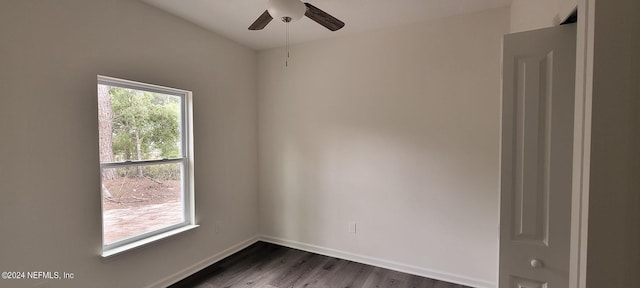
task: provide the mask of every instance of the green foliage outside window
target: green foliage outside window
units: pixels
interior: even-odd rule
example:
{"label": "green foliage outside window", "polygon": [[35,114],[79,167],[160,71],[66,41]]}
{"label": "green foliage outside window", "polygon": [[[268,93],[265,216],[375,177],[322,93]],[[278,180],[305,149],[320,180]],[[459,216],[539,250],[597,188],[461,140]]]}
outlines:
{"label": "green foliage outside window", "polygon": [[[180,98],[175,96],[111,86],[109,90],[113,115],[112,141],[114,161],[164,159],[180,158]],[[174,179],[180,175],[179,171],[165,171],[156,167],[138,167],[138,177],[148,177],[161,180]],[[118,174],[130,174],[124,169],[119,169]]]}

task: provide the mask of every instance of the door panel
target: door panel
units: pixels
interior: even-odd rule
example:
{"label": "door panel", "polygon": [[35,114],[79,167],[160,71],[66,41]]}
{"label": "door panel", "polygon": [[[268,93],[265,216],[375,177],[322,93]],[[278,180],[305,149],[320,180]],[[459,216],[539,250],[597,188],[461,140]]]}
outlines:
{"label": "door panel", "polygon": [[552,95],[550,89],[552,82],[553,52],[542,55],[530,55],[526,57],[517,57],[515,70],[517,82],[516,91],[517,95],[514,100],[514,105],[517,110],[514,120],[516,124],[515,147],[519,148],[515,157],[514,173],[511,174],[513,186],[514,199],[511,210],[514,227],[512,241],[522,241],[528,243],[548,246],[548,224],[549,214],[547,202],[549,198],[548,175],[549,170],[550,132],[550,107]]}
{"label": "door panel", "polygon": [[504,38],[503,59],[503,84],[501,162],[500,265],[499,287],[504,288],[563,288],[568,286],[571,197],[571,178],[573,135],[573,109],[574,105],[576,32],[575,24],[507,35]]}
{"label": "door panel", "polygon": [[548,283],[545,283],[533,280],[521,278],[519,277],[511,277],[511,280],[509,288],[548,288]]}

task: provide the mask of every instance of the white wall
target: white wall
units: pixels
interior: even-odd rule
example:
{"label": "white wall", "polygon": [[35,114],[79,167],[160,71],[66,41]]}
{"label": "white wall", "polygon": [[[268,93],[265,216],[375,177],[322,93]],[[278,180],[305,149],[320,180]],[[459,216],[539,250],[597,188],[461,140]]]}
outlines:
{"label": "white wall", "polygon": [[551,27],[555,25],[555,20],[558,14],[558,0],[513,0],[511,6],[510,29],[512,33]]}
{"label": "white wall", "polygon": [[640,2],[636,0],[622,0],[618,1],[598,0],[589,2],[592,8],[595,4],[593,76],[593,103],[591,140],[591,153],[587,257],[587,287],[636,287],[640,281],[640,201],[640,57],[640,21],[637,16],[640,12]]}
{"label": "white wall", "polygon": [[[48,287],[143,287],[161,280],[254,236],[257,231],[257,136],[256,113],[257,57],[256,53],[138,1],[110,0],[26,1],[0,1],[0,228],[0,271],[63,271],[75,273],[75,280],[50,282]],[[104,261],[100,256],[101,234],[96,86],[97,74],[192,90],[194,94],[196,212],[200,228]],[[37,281],[0,280],[2,287],[32,287]],[[213,221],[220,221],[220,233],[214,233]]]}
{"label": "white wall", "polygon": [[512,0],[511,6],[510,27],[511,33],[526,31],[551,27],[557,25],[567,19],[573,13],[577,6],[577,0]]}
{"label": "white wall", "polygon": [[[284,49],[259,52],[259,187],[260,227],[263,234],[284,243],[303,245],[377,259],[393,267],[410,268],[425,275],[483,286],[495,286],[497,270],[500,84],[501,36],[509,31],[509,9],[500,9],[435,21],[420,23],[291,47],[290,67],[284,68]],[[357,235],[346,233],[349,220],[358,222]]]}

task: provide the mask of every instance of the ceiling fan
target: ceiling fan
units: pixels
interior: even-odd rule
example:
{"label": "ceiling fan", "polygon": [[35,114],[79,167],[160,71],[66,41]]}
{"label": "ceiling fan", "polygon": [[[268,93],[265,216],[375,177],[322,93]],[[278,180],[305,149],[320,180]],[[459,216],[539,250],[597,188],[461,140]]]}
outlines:
{"label": "ceiling fan", "polygon": [[316,7],[311,4],[303,2],[299,0],[268,0],[267,10],[261,15],[258,18],[248,29],[251,30],[262,30],[273,18],[280,19],[286,23],[296,21],[305,16],[332,31],[336,31],[344,27],[345,23]]}

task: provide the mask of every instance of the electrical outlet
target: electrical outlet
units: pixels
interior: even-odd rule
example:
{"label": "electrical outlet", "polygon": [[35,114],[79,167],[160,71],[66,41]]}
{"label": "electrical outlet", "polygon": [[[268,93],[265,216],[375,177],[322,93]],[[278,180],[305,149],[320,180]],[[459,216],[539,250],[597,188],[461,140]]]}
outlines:
{"label": "electrical outlet", "polygon": [[352,221],[348,223],[348,232],[354,234],[356,234],[357,230],[357,223]]}

